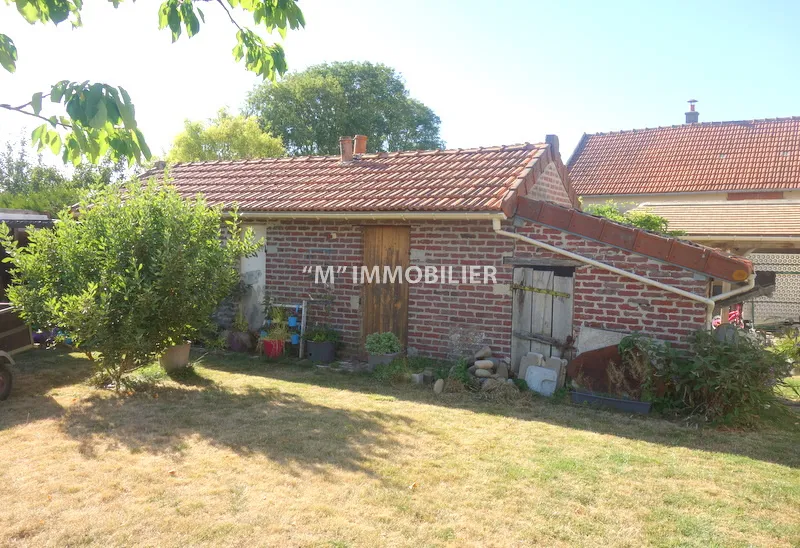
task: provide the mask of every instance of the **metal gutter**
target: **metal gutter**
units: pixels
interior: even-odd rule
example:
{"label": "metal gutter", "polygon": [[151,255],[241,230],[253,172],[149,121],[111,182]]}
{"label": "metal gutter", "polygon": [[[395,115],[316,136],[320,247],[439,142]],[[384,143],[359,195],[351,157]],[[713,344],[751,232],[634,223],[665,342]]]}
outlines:
{"label": "metal gutter", "polygon": [[755,286],[755,274],[750,275],[745,285],[731,291],[710,298],[701,296],[638,274],[624,270],[554,246],[520,234],[503,230],[499,219],[493,219],[493,229],[497,234],[519,240],[588,265],[603,269],[608,271],[681,296],[705,304],[707,308],[706,317],[706,324],[710,329],[716,302],[750,290]]}

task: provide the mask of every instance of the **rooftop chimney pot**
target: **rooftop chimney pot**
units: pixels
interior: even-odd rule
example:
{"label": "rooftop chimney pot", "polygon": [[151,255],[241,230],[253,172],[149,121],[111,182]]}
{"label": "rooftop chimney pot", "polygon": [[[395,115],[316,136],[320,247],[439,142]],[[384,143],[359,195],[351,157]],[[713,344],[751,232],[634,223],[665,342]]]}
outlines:
{"label": "rooftop chimney pot", "polygon": [[354,149],[353,148],[353,137],[340,137],[339,143],[340,141],[341,163],[347,163],[352,162],[353,158]]}
{"label": "rooftop chimney pot", "polygon": [[363,135],[355,135],[354,140],[355,138],[355,148],[354,152],[357,158],[358,157],[366,153],[367,140],[367,136]]}
{"label": "rooftop chimney pot", "polygon": [[688,101],[690,106],[690,110],[685,113],[686,120],[686,124],[690,124],[697,123],[699,119],[699,113],[695,109],[695,105],[698,101],[693,99]]}

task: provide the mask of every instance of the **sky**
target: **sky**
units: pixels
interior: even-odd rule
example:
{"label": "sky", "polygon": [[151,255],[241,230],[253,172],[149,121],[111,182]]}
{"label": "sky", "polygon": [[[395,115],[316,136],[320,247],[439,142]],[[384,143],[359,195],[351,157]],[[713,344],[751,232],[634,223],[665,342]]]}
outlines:
{"label": "sky", "polygon": [[[625,1],[451,0],[298,0],[307,21],[305,29],[291,31],[283,43],[291,71],[319,63],[350,60],[386,63],[402,74],[410,94],[432,108],[441,117],[441,134],[449,149],[543,141],[547,134],[557,134],[565,162],[584,133],[683,124],[688,99],[696,99],[701,121],[742,120],[800,115],[800,72],[796,61],[800,45],[800,2]],[[234,29],[219,5],[202,3],[207,22],[195,37],[172,43],[168,30],[157,30],[158,0],[125,1],[116,11],[108,2],[86,2],[83,27],[28,25],[11,6],[0,3],[0,31],[15,40],[19,53],[17,73],[9,74],[0,69],[0,103],[22,104],[33,94],[62,79],[98,81],[126,88],[132,96],[139,124],[154,154],[164,154],[186,119],[201,120],[212,117],[223,106],[237,111],[258,79],[233,60]],[[14,139],[38,125],[19,115],[0,110],[0,141]],[[239,12],[239,22],[251,23],[248,13]]]}

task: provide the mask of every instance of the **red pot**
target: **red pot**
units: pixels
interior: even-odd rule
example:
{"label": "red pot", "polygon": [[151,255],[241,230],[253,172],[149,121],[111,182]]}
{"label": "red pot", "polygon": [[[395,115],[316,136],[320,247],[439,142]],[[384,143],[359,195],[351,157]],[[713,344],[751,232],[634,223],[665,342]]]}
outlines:
{"label": "red pot", "polygon": [[278,358],[283,354],[284,350],[285,341],[279,340],[263,340],[263,346],[264,354],[269,358]]}

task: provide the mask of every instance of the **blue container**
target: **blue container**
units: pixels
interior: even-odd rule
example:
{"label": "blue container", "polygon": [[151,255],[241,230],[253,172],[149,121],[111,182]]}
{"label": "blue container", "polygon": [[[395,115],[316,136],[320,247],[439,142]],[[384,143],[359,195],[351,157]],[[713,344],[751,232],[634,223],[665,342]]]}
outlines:
{"label": "blue container", "polygon": [[291,344],[295,345],[299,344],[300,338],[299,334],[295,333],[291,334]]}
{"label": "blue container", "polygon": [[296,327],[297,325],[297,317],[295,316],[290,316],[288,319],[288,326],[291,327]]}

